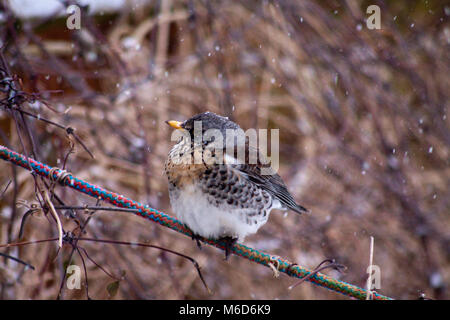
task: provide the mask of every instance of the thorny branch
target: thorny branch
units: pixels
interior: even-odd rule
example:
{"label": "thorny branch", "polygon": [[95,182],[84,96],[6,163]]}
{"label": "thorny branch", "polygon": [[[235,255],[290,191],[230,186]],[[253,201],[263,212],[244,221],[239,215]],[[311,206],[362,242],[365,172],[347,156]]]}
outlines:
{"label": "thorny branch", "polygon": [[[84,268],[86,279],[86,295],[89,300],[90,298],[88,292],[88,283],[87,270],[85,264],[81,251],[82,251],[91,262],[109,276],[114,279],[118,279],[93,260],[88,254],[85,248],[83,248],[77,245],[77,241],[87,241],[101,243],[106,243],[114,245],[124,245],[128,246],[153,248],[179,256],[191,262],[197,271],[198,275],[204,286],[210,294],[212,293],[207,285],[201,272],[200,266],[194,258],[170,249],[159,246],[146,243],[111,240],[81,237],[77,237],[71,233],[65,233],[63,238],[64,244],[68,244],[72,246],[72,249],[77,251],[82,261]],[[57,241],[60,238],[48,238],[50,239],[37,240],[6,244],[0,244],[0,248],[4,247],[8,248],[16,246],[22,246],[47,242]],[[7,257],[19,262],[29,267],[34,270],[34,267],[29,264],[24,262],[19,259],[9,256]],[[61,290],[58,296],[58,300],[61,296]],[[7,256],[5,255],[0,253],[0,255]]]}

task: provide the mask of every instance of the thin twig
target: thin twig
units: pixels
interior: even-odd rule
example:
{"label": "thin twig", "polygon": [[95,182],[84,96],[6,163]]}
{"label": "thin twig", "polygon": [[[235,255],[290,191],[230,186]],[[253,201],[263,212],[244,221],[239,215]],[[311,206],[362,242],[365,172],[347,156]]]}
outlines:
{"label": "thin twig", "polygon": [[374,243],[374,238],[372,235],[370,238],[370,248],[369,265],[369,269],[368,271],[369,275],[367,281],[367,291],[366,300],[372,300],[372,294],[371,290],[372,280],[373,259]]}
{"label": "thin twig", "polygon": [[96,242],[113,244],[124,245],[138,246],[145,247],[154,248],[168,252],[181,257],[188,260],[193,263],[203,284],[207,290],[210,295],[212,292],[207,285],[205,281],[201,272],[200,267],[197,261],[193,258],[173,250],[158,246],[144,243],[136,242],[130,242],[114,240],[97,239],[91,238],[81,238],[81,237],[77,239],[80,241],[92,241]]}
{"label": "thin twig", "polygon": [[99,206],[91,206],[85,205],[87,206],[55,206],[55,209],[62,210],[66,209],[77,210],[101,211],[105,211],[124,212],[136,213],[140,211],[138,209],[124,208],[111,207]]}
{"label": "thin twig", "polygon": [[18,239],[21,239],[23,236],[24,231],[24,227],[28,217],[34,213],[39,211],[41,210],[40,208],[36,206],[35,208],[31,208],[27,211],[25,213],[22,218],[19,231]]}
{"label": "thin twig", "polygon": [[0,256],[2,256],[15,261],[24,265],[29,268],[33,270],[35,270],[35,267],[28,263],[20,259],[0,252]]}
{"label": "thin twig", "polygon": [[37,244],[45,242],[50,242],[58,240],[60,238],[48,238],[50,239],[35,240],[31,241],[19,242],[14,243],[0,244],[0,248],[6,248],[20,246],[28,245],[33,244]]}
{"label": "thin twig", "polygon": [[78,247],[75,247],[75,248],[79,255],[82,261],[84,271],[85,275],[85,281],[86,295],[88,300],[91,300],[90,295],[89,297],[88,280],[88,275],[86,266],[84,258],[81,253]]}
{"label": "thin twig", "polygon": [[12,180],[9,180],[9,181],[6,186],[2,192],[0,196],[0,200],[2,200],[4,195],[6,192],[9,186],[12,182]]}
{"label": "thin twig", "polygon": [[51,212],[55,219],[57,223],[59,238],[58,244],[61,249],[63,242],[63,230],[61,222],[59,217],[53,205],[53,204],[48,196],[48,194],[45,190],[44,193],[44,197],[49,207]]}
{"label": "thin twig", "polygon": [[[288,287],[289,290],[291,290],[307,280],[312,277],[319,272],[329,268],[333,268],[339,271],[347,269],[346,268],[346,266],[336,263],[334,259],[327,259],[323,261],[306,276],[304,277],[294,284]],[[326,262],[330,263],[322,267],[322,265]]]}
{"label": "thin twig", "polygon": [[113,279],[118,281],[121,280],[113,275],[100,265],[88,255],[87,250],[80,246],[78,246],[78,249],[81,249],[84,253],[88,259],[89,260],[96,266],[100,269],[107,275]]}
{"label": "thin twig", "polygon": [[[72,250],[69,256],[69,260],[70,262],[72,258],[76,248],[77,248],[79,236],[74,238],[70,235],[67,233],[65,234],[65,238],[72,246]],[[64,282],[66,274],[64,271],[61,281],[60,286],[57,297],[58,300],[62,298],[64,285]],[[92,217],[92,215],[90,215],[85,221],[83,225],[80,228],[80,230],[79,235],[83,235],[84,231]],[[97,206],[100,202],[100,199],[97,199]]]}
{"label": "thin twig", "polygon": [[87,147],[84,143],[78,136],[75,132],[75,129],[69,126],[65,126],[53,121],[24,110],[20,108],[11,106],[6,106],[6,108],[17,111],[18,112],[34,118],[36,119],[52,125],[64,130],[68,135],[72,135],[76,140],[91,157],[91,158],[95,159],[95,157],[93,154]]}

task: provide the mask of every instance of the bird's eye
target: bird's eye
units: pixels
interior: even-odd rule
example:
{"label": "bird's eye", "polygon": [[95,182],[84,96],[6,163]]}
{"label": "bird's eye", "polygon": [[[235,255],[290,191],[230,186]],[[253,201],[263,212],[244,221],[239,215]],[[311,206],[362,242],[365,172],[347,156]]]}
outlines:
{"label": "bird's eye", "polygon": [[190,121],[186,121],[182,123],[181,126],[184,129],[188,131],[191,131],[193,127],[192,124],[192,122]]}

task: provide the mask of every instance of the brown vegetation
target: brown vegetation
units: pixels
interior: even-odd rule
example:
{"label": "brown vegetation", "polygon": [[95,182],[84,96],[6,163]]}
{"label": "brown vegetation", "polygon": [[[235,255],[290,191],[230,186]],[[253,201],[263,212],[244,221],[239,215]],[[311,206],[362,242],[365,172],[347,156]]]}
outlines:
{"label": "brown vegetation", "polygon": [[[113,15],[83,16],[81,31],[67,30],[64,18],[41,21],[17,21],[7,7],[2,7],[4,20],[0,25],[2,79],[13,76],[18,90],[27,93],[17,104],[3,103],[0,113],[0,143],[48,164],[66,168],[77,176],[171,214],[163,165],[172,142],[165,119],[182,119],[207,110],[231,117],[244,128],[280,128],[280,174],[299,203],[312,210],[312,215],[274,213],[258,234],[248,238],[246,244],[312,268],[327,257],[347,266],[346,274],[324,271],[345,281],[364,286],[369,258],[369,236],[375,237],[374,262],[381,270],[381,293],[395,298],[416,299],[422,291],[432,298],[447,298],[450,273],[449,118],[449,41],[448,10],[443,1],[373,2],[357,5],[355,1],[201,1],[157,1],[148,6],[128,9]],[[286,288],[296,281],[284,275],[274,279],[270,270],[233,256],[225,263],[221,251],[206,246],[201,250],[187,238],[128,213],[96,211],[86,228],[87,236],[102,239],[147,242],[186,254],[198,260],[206,281],[215,295],[209,295],[189,261],[156,249],[89,242],[81,243],[94,261],[120,279],[116,299],[337,299],[343,297],[305,282],[291,291]],[[56,257],[57,243],[43,243],[0,251],[33,264],[37,270],[27,270],[9,259],[0,259],[0,299],[52,299],[57,296],[64,267],[69,263],[70,247],[66,245]],[[0,243],[16,242],[25,208],[17,202],[37,203],[38,191],[49,187],[26,171],[0,161],[0,207]],[[57,237],[57,228],[50,216],[38,212],[27,218],[22,241]],[[90,297],[108,299],[113,279],[87,259]],[[58,186],[54,193],[67,205],[96,205],[95,200]],[[365,8],[374,2],[381,7],[382,30],[367,30]],[[77,227],[69,211],[58,210],[66,231]],[[84,290],[65,290],[64,298],[85,299]],[[74,135],[41,119],[76,129]],[[78,209],[76,218],[84,223],[89,215]],[[38,116],[33,119],[14,107]],[[73,263],[82,265],[75,252]]]}

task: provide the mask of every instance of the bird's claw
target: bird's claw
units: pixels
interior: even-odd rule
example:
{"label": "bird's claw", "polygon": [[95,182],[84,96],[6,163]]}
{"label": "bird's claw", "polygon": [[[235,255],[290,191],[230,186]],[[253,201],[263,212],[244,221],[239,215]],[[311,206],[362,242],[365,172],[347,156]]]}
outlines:
{"label": "bird's claw", "polygon": [[202,249],[200,240],[203,238],[197,234],[192,233],[192,240],[195,240],[197,245],[199,249]]}
{"label": "bird's claw", "polygon": [[237,241],[237,238],[233,238],[233,237],[228,236],[220,239],[221,240],[224,242],[225,242],[225,261],[227,261]]}

